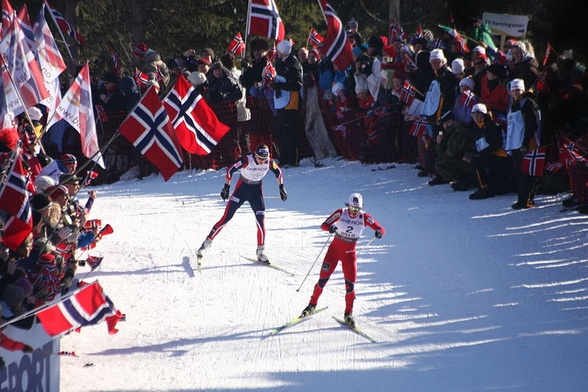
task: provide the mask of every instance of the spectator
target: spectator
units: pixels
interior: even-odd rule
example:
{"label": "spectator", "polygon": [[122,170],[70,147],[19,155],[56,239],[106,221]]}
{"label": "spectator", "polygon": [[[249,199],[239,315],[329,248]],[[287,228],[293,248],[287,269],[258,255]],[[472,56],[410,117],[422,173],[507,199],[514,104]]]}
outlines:
{"label": "spectator", "polygon": [[221,62],[214,62],[211,67],[211,75],[208,82],[209,86],[206,95],[206,99],[209,103],[214,104],[221,102],[233,102],[239,100],[242,96],[242,92],[237,80],[233,76],[226,68],[224,68]]}
{"label": "spectator", "polygon": [[240,79],[241,84],[246,90],[248,95],[250,94],[249,90],[257,83],[262,82],[262,70],[266,67],[268,60],[267,56],[269,48],[269,45],[265,39],[259,38],[254,38],[250,43],[251,53],[250,51],[251,60],[244,59],[242,66],[242,73]]}
{"label": "spectator", "polygon": [[277,75],[275,81],[269,84],[274,91],[274,104],[277,111],[277,123],[276,130],[279,147],[280,164],[285,167],[292,166],[298,166],[298,154],[297,149],[298,145],[297,124],[298,111],[299,109],[300,90],[302,86],[302,68],[299,61],[292,53],[292,46],[289,41],[283,40],[278,43],[277,48],[277,59],[275,67]]}
{"label": "spectator", "polygon": [[487,67],[485,77],[481,79],[481,100],[492,114],[494,120],[503,126],[503,129],[506,129],[506,114],[510,100],[510,96],[504,82],[506,78],[506,71],[505,67],[497,63],[494,63]]}
{"label": "spectator", "polygon": [[511,156],[517,180],[518,200],[512,206],[513,209],[523,209],[534,207],[534,197],[535,191],[534,189],[536,178],[527,173],[523,172],[521,166],[524,156],[529,152],[538,148],[540,144],[541,127],[540,118],[540,112],[531,92],[525,90],[525,82],[521,79],[514,79],[510,83],[511,104],[507,116],[507,138],[505,148]]}
{"label": "spectator", "polygon": [[527,52],[527,48],[523,42],[519,41],[511,47],[512,61],[508,62],[508,75],[509,81],[516,79],[522,79],[525,85],[529,89],[534,88],[539,76],[538,68],[539,66],[538,62],[531,54]]}
{"label": "spectator", "polygon": [[152,49],[148,48],[144,43],[138,43],[133,49],[133,63],[140,71],[149,75],[150,77],[158,79],[161,90],[165,90],[165,88],[168,84],[170,79],[170,75],[168,67],[162,60],[159,54]]}
{"label": "spectator", "polygon": [[459,87],[460,93],[455,101],[455,104],[452,110],[453,115],[455,116],[456,120],[464,124],[468,125],[472,120],[471,111],[473,106],[478,103],[479,99],[473,92],[474,83],[473,79],[469,78],[464,78],[459,81]]}
{"label": "spectator", "polygon": [[468,197],[473,200],[485,199],[497,195],[504,194],[511,191],[512,161],[502,146],[503,142],[501,127],[493,121],[486,105],[481,103],[475,105],[472,110],[473,121],[470,125],[470,129],[475,140],[476,151],[471,158],[472,165],[475,171],[478,190]]}

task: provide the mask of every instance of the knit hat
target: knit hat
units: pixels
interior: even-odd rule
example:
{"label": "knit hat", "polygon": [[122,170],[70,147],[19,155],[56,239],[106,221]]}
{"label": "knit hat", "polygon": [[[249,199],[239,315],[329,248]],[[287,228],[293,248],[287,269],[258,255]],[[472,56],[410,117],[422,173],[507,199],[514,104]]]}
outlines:
{"label": "knit hat", "polygon": [[278,42],[276,49],[279,52],[285,55],[289,55],[291,53],[292,47],[291,43],[289,41],[285,40]]}
{"label": "knit hat", "polygon": [[207,58],[201,58],[198,60],[198,64],[204,64],[210,66],[211,64],[211,60]]}
{"label": "knit hat", "polygon": [[487,67],[487,72],[489,72],[496,76],[500,79],[502,79],[506,78],[507,74],[506,73],[506,69],[503,65],[496,63],[494,63]]}
{"label": "knit hat", "polygon": [[58,185],[47,188],[46,191],[47,194],[51,200],[54,200],[61,196],[69,194],[68,190],[62,185]]}
{"label": "knit hat", "polygon": [[368,43],[368,47],[371,47],[377,50],[381,50],[384,46],[384,43],[381,37],[375,36],[373,36],[369,38]]}
{"label": "knit hat", "polygon": [[77,164],[77,158],[72,154],[66,153],[61,156],[59,160],[63,164],[71,163],[72,164]]}
{"label": "knit hat", "polygon": [[137,56],[141,57],[145,55],[148,49],[148,47],[143,43],[139,43],[138,45],[133,48],[133,54],[137,55]]}
{"label": "knit hat", "polygon": [[486,105],[481,103],[478,103],[472,107],[472,109],[471,113],[480,113],[487,114],[488,112]]}
{"label": "knit hat", "polygon": [[473,48],[472,51],[474,54],[474,56],[478,54],[481,54],[486,55],[486,49],[484,47],[480,46],[477,46]]}
{"label": "knit hat", "polygon": [[207,79],[206,80],[206,76],[202,73],[197,71],[195,72],[191,72],[187,78],[192,84],[195,88],[196,87],[205,83]]}
{"label": "knit hat", "polygon": [[309,51],[309,55],[312,54],[314,54],[317,60],[321,58],[320,55],[319,51],[317,49],[313,48],[310,50]]}
{"label": "knit hat", "polygon": [[335,96],[337,96],[339,93],[340,92],[345,90],[345,88],[343,84],[339,82],[336,82],[332,87],[332,91]]}
{"label": "knit hat", "polygon": [[48,196],[42,193],[38,193],[40,194],[35,194],[31,199],[31,205],[35,211],[41,211],[50,206],[51,202],[51,201]]}
{"label": "knit hat", "polygon": [[31,107],[27,109],[27,111],[31,120],[38,121],[42,118],[43,114],[39,108],[35,107]]}
{"label": "knit hat", "polygon": [[23,302],[25,298],[25,294],[23,289],[13,284],[8,284],[5,289],[3,295],[3,300],[12,310],[19,306]]}
{"label": "knit hat", "polygon": [[463,59],[459,58],[452,60],[451,69],[453,74],[456,75],[460,75],[460,74],[464,73],[465,68]]}
{"label": "knit hat", "polygon": [[211,70],[220,69],[222,69],[223,66],[221,62],[220,61],[216,61],[212,63],[210,67]]}
{"label": "knit hat", "polygon": [[430,60],[446,60],[446,58],[442,49],[435,49],[430,52]]}
{"label": "knit hat", "polygon": [[212,59],[216,58],[215,57],[214,51],[210,48],[205,48],[201,51],[201,55],[202,57],[202,53],[207,53],[210,57]]}
{"label": "knit hat", "polygon": [[522,79],[513,79],[509,84],[509,91],[518,90],[520,90],[525,91],[525,87],[524,82]]}
{"label": "knit hat", "polygon": [[33,290],[33,286],[29,279],[22,277],[14,281],[14,285],[21,288],[26,296],[30,296],[31,295]]}
{"label": "knit hat", "polygon": [[469,88],[471,90],[473,90],[475,86],[474,80],[473,79],[468,77],[469,78],[463,78],[459,83],[459,87],[465,86]]}
{"label": "knit hat", "polygon": [[44,192],[48,187],[53,186],[55,185],[55,181],[51,177],[42,175],[44,176],[39,176],[34,180],[34,184],[35,188],[37,191]]}

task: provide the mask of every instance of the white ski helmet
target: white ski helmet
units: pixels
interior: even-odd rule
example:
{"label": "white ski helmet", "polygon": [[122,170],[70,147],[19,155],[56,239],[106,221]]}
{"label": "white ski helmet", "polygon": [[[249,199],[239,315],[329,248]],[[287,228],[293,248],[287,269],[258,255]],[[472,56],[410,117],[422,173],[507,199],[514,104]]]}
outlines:
{"label": "white ski helmet", "polygon": [[363,198],[361,194],[357,193],[352,193],[349,197],[348,201],[347,206],[352,207],[359,208],[359,209],[363,208]]}

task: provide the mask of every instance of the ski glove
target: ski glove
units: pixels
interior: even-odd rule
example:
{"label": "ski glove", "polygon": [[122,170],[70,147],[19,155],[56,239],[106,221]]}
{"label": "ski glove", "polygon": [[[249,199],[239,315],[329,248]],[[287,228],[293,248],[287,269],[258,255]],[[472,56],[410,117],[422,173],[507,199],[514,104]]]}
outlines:
{"label": "ski glove", "polygon": [[220,194],[220,195],[223,200],[224,201],[228,199],[229,197],[230,186],[229,184],[225,184]]}
{"label": "ski glove", "polygon": [[381,229],[380,231],[379,229],[375,231],[375,237],[379,239],[382,238],[382,234]]}
{"label": "ski glove", "polygon": [[333,225],[329,227],[329,233],[331,233],[332,234],[337,232],[337,227],[334,225]]}
{"label": "ski glove", "polygon": [[280,184],[279,187],[280,197],[282,201],[286,201],[287,199],[287,193],[285,189],[283,184]]}

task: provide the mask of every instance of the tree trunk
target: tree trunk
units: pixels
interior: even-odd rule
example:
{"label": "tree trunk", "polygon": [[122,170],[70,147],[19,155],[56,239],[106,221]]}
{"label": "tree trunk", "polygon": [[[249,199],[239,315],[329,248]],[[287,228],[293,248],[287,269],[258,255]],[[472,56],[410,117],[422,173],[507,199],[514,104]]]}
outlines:
{"label": "tree trunk", "polygon": [[389,0],[389,20],[391,21],[395,21],[395,23],[399,24],[401,23],[400,16],[400,0]]}
{"label": "tree trunk", "polygon": [[132,22],[131,20],[132,26],[131,33],[132,35],[133,45],[136,45],[145,41],[145,37],[147,17],[147,10],[150,4],[150,0],[132,0]]}

